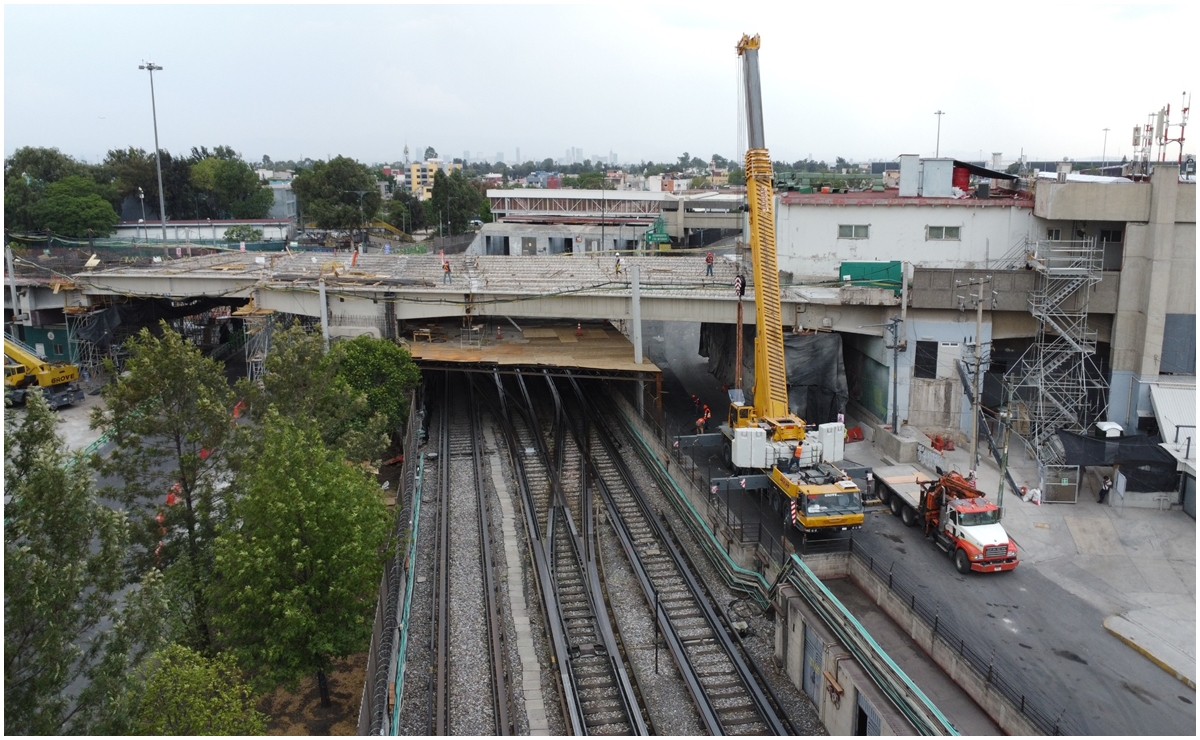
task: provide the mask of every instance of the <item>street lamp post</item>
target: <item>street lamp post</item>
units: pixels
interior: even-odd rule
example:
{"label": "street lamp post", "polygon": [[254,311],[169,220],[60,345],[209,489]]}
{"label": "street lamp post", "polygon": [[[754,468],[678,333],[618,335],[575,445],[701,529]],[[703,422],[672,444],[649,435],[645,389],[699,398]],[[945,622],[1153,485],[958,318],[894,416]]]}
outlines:
{"label": "street lamp post", "polygon": [[164,69],[152,62],[145,62],[138,68],[149,72],[152,97],[152,113],[154,128],[157,173],[160,204],[160,221],[162,228],[162,235],[164,247],[167,240],[166,221],[166,211],[161,168],[161,158],[157,131],[156,108],[153,81],[153,72]]}
{"label": "street lamp post", "polygon": [[937,131],[937,141],[935,151],[935,158],[940,157],[940,121],[943,114],[944,116],[944,112],[939,109],[935,114],[938,118]]}
{"label": "street lamp post", "polygon": [[1106,127],[1103,129],[1104,135],[1104,141],[1102,153],[1102,174],[1104,174],[1107,166],[1106,152],[1106,148],[1107,134],[1110,129]]}
{"label": "street lamp post", "polygon": [[142,214],[142,218],[140,222],[144,228],[146,214],[144,204],[144,193],[143,189],[139,185],[138,191]]}

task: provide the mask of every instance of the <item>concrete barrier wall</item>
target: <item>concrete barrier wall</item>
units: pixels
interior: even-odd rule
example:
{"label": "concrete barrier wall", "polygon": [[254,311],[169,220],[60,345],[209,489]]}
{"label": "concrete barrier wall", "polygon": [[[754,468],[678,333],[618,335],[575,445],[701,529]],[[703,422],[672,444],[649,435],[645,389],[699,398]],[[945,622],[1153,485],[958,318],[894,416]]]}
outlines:
{"label": "concrete barrier wall", "polygon": [[880,735],[916,735],[916,729],[896,708],[841,644],[821,619],[790,584],[780,586],[775,602],[776,622],[775,657],[795,687],[804,693],[803,674],[805,670],[805,637],[807,628],[821,646],[817,665],[810,667],[810,673],[815,671],[817,698],[812,703],[830,736],[850,736],[855,734],[859,697],[878,717]]}
{"label": "concrete barrier wall", "polygon": [[898,464],[916,462],[917,458],[917,440],[913,439],[900,437],[893,433],[878,429],[875,436],[875,445],[882,453]]}
{"label": "concrete barrier wall", "polygon": [[1003,696],[986,682],[985,678],[959,655],[956,646],[950,646],[903,601],[865,564],[857,558],[849,558],[848,574],[853,582],[903,629],[911,636],[914,642],[1007,733],[1014,735],[1044,735]]}

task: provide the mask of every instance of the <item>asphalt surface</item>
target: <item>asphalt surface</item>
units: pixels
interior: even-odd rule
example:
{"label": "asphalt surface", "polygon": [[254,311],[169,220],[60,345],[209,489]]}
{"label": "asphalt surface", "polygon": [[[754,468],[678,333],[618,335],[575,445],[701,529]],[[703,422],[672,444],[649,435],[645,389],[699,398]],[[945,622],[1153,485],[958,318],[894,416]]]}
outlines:
{"label": "asphalt surface", "polygon": [[[1102,625],[1107,614],[1041,573],[1038,564],[1026,562],[1009,573],[958,575],[948,557],[914,529],[908,529],[885,508],[870,510],[855,542],[894,566],[894,572],[913,586],[913,591],[935,606],[958,634],[971,636],[977,654],[990,656],[994,649],[997,667],[1026,694],[1044,695],[1046,706],[1065,707],[1065,719],[1078,733],[1102,735],[1196,735],[1196,693],[1107,632]],[[717,381],[709,375],[703,358],[696,356],[700,325],[647,323],[647,355],[664,370],[664,421],[671,434],[693,434],[691,392],[713,408],[714,417],[722,417],[727,401]],[[760,521],[766,538],[784,537],[782,517],[765,501],[749,496],[733,509],[753,531]],[[847,457],[866,464],[879,463],[870,444],[863,442],[847,446]],[[720,467],[705,459],[697,463],[704,468],[714,464],[714,476]],[[801,550],[793,529],[786,533]]]}

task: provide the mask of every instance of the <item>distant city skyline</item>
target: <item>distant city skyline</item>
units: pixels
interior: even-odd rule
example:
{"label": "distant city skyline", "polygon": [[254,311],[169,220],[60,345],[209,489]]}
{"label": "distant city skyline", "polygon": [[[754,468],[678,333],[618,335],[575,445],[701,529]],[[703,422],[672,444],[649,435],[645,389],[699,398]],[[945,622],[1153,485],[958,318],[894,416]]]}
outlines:
{"label": "distant city skyline", "polygon": [[[517,162],[563,161],[567,150],[586,152],[579,160],[621,152],[621,163],[673,162],[685,151],[706,161],[715,153],[735,160],[741,156],[738,61],[733,47],[742,32],[762,33],[762,88],[767,145],[774,160],[893,160],[903,152],[932,156],[937,146],[937,110],[941,110],[941,156],[989,160],[997,150],[1008,163],[1021,154],[1039,160],[1131,157],[1131,129],[1168,104],[1177,124],[1180,94],[1195,78],[1187,43],[1137,45],[1138,28],[1155,34],[1196,26],[1192,5],[1016,5],[1003,14],[959,5],[880,5],[863,14],[855,6],[762,8],[734,19],[723,4],[681,5],[548,6],[10,5],[5,8],[5,156],[23,146],[54,147],[84,161],[98,161],[111,149],[153,148],[148,80],[137,64],[151,60],[164,68],[154,76],[161,146],[174,154],[187,154],[192,146],[230,145],[248,161],[318,159],[341,155],[372,163],[404,161],[405,142],[429,142],[410,147],[409,161],[421,160],[428,144],[449,160],[462,152],[502,152]],[[1118,50],[1107,48],[1102,39],[1127,39]],[[53,54],[46,54],[47,28],[54,29]],[[166,29],[134,35],[129,29]]]}

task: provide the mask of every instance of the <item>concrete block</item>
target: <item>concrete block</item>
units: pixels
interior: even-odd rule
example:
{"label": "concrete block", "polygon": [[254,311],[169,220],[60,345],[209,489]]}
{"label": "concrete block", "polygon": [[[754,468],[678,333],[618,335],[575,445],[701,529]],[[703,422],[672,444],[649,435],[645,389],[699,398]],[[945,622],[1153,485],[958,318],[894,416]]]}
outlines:
{"label": "concrete block", "polygon": [[892,459],[898,464],[917,462],[917,439],[903,438],[889,431],[878,430],[875,436],[875,444],[883,454]]}

